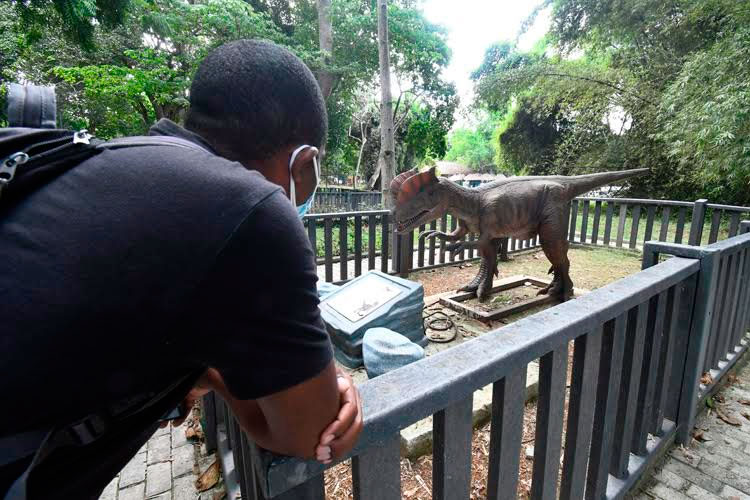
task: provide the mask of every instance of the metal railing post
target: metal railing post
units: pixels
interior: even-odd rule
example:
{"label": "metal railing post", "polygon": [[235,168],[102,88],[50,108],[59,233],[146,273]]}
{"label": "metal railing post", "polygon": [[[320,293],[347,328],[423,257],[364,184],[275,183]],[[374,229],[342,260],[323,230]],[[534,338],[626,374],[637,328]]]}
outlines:
{"label": "metal railing post", "polygon": [[750,220],[746,221],[742,221],[740,225],[740,229],[739,234],[745,234],[749,232],[750,232]]}
{"label": "metal railing post", "polygon": [[700,385],[712,323],[719,273],[720,251],[709,248],[693,248],[682,245],[652,242],[644,244],[643,269],[648,268],[658,263],[660,253],[666,253],[679,257],[700,259],[700,268],[693,305],[692,318],[682,318],[689,327],[688,339],[677,413],[677,443],[684,444],[689,443],[697,414]]}
{"label": "metal railing post", "polygon": [[701,244],[702,235],[704,227],[707,199],[700,199],[694,202],[691,225],[688,242],[689,245],[697,246]]}

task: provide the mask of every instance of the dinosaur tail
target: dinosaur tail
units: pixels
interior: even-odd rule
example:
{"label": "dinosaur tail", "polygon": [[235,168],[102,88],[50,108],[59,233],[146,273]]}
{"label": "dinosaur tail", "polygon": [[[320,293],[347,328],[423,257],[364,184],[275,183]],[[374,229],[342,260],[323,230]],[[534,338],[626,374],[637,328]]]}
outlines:
{"label": "dinosaur tail", "polygon": [[575,176],[568,177],[566,180],[568,191],[568,198],[571,199],[586,193],[598,187],[604,186],[614,182],[645,173],[650,170],[646,168],[636,169],[620,171],[599,173]]}

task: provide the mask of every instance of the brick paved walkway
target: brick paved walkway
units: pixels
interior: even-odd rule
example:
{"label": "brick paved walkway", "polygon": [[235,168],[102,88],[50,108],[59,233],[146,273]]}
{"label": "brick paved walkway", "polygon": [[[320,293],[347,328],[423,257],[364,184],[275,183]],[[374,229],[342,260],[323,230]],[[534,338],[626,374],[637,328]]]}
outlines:
{"label": "brick paved walkway", "polygon": [[717,408],[727,416],[735,419],[740,425],[730,425],[719,418],[714,410],[702,412],[696,423],[696,432],[702,432],[704,442],[693,441],[689,448],[673,448],[664,462],[644,484],[642,490],[635,498],[641,500],[654,498],[664,500],[690,499],[711,500],[719,499],[738,500],[750,500],[750,420],[742,414],[750,415],[750,406],[741,404],[742,400],[750,402],[750,366],[747,353],[744,360],[739,360],[745,365],[736,373],[737,379],[726,386],[715,396]]}
{"label": "brick paved walkway", "polygon": [[205,471],[214,461],[215,455],[205,453],[205,445],[188,441],[185,436],[185,426],[175,427],[170,426],[159,429],[120,473],[105,489],[99,500],[142,500],[146,499],[171,500],[214,500],[222,497],[221,493],[223,489],[220,484],[210,490],[200,493],[195,489],[195,482],[201,472]]}

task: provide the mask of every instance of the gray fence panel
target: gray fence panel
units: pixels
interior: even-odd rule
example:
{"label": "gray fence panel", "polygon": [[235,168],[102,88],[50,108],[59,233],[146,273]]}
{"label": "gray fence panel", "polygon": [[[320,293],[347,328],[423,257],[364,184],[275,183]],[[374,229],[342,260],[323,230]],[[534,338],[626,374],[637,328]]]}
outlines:
{"label": "gray fence panel", "polygon": [[355,500],[401,500],[400,479],[400,435],[397,434],[379,445],[370,448],[359,455],[352,458],[352,468],[353,492]]}
{"label": "gray fence panel", "polygon": [[574,500],[583,498],[586,482],[589,448],[591,440],[596,398],[596,383],[598,376],[603,333],[600,329],[594,332],[576,338],[574,342],[574,352],[568,409],[567,426],[560,495],[560,500]]}
{"label": "gray fence panel", "polygon": [[514,500],[516,496],[519,474],[519,457],[523,431],[524,406],[526,394],[527,365],[522,367],[493,384],[492,406],[489,466],[487,483],[488,499],[493,500]]}
{"label": "gray fence panel", "polygon": [[433,418],[433,499],[448,500],[463,498],[469,498],[471,489],[472,441],[472,397],[469,397],[435,414]]}
{"label": "gray fence panel", "polygon": [[546,354],[540,359],[539,376],[539,393],[537,411],[531,493],[532,498],[544,500],[553,500],[556,496],[557,484],[556,480],[560,465],[560,454],[562,442],[562,428],[565,396],[568,349],[566,344]]}

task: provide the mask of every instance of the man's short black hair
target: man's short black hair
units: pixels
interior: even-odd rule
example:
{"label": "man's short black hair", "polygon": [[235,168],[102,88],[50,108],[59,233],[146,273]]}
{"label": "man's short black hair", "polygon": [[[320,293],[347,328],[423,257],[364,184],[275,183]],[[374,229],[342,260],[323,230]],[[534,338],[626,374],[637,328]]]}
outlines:
{"label": "man's short black hair", "polygon": [[327,117],[325,103],[316,80],[309,68],[296,56],[286,49],[271,42],[252,40],[238,40],[218,47],[202,61],[191,85],[190,104],[185,123],[186,128],[204,137],[223,156],[235,161],[264,160],[285,147],[307,144],[320,148],[324,145],[327,129]]}

